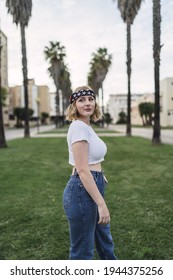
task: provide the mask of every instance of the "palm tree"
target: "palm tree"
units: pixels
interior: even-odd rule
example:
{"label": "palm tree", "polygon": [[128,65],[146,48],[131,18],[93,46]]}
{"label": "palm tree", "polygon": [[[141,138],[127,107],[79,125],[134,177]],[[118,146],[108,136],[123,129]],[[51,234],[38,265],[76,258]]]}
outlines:
{"label": "palm tree", "polygon": [[90,63],[91,66],[90,69],[88,76],[88,85],[92,87],[96,94],[98,95],[99,89],[101,89],[102,93],[102,114],[104,114],[104,104],[103,97],[104,99],[103,90],[103,82],[105,79],[112,62],[112,55],[110,54],[108,54],[108,52],[107,48],[99,48],[96,53],[93,53],[92,55],[92,59]]}
{"label": "palm tree", "polygon": [[[127,108],[127,123],[126,134],[127,136],[131,136],[131,60],[132,62],[131,53],[131,26],[133,23],[134,19],[138,12],[140,8],[142,0],[118,0],[118,7],[120,11],[122,19],[127,25],[127,63],[126,61],[127,66],[128,84],[128,89]],[[116,1],[114,0],[113,0],[114,2]]]}
{"label": "palm tree", "polygon": [[61,46],[60,42],[54,42],[50,41],[50,46],[48,47],[46,46],[44,50],[45,58],[45,59],[49,61],[50,65],[50,66],[48,69],[49,72],[51,77],[52,77],[56,88],[56,128],[58,125],[58,118],[60,114],[59,103],[59,90],[61,89],[60,86],[60,76],[65,67],[64,60],[65,55],[66,57],[65,51],[65,47],[63,46]]}
{"label": "palm tree", "polygon": [[1,31],[0,33],[0,148],[4,148],[7,147],[5,136],[4,130],[3,117],[3,98],[2,94],[1,79],[1,52],[2,48],[1,41]]}
{"label": "palm tree", "polygon": [[28,100],[28,86],[27,65],[27,61],[26,46],[25,33],[25,29],[28,25],[29,20],[31,16],[32,6],[32,0],[6,0],[6,5],[8,9],[8,13],[10,13],[11,14],[13,18],[13,22],[20,25],[21,35],[22,56],[22,61],[23,81],[24,90],[25,110],[25,121],[24,136],[26,137],[30,137],[29,122]]}
{"label": "palm tree", "polygon": [[64,68],[62,72],[61,70],[60,79],[60,86],[62,93],[62,101],[63,115],[64,113],[64,112],[68,106],[69,104],[69,98],[72,92],[71,85],[70,74],[66,65],[64,65]]}
{"label": "palm tree", "polygon": [[153,132],[152,143],[159,144],[161,143],[160,122],[160,70],[160,54],[161,50],[160,39],[161,30],[160,26],[161,22],[161,9],[160,0],[153,0],[153,49],[154,67],[154,71],[155,91],[155,108],[154,121]]}
{"label": "palm tree", "polygon": [[4,130],[3,117],[2,103],[1,100],[1,89],[0,91],[0,148],[8,147],[7,146],[5,136]]}

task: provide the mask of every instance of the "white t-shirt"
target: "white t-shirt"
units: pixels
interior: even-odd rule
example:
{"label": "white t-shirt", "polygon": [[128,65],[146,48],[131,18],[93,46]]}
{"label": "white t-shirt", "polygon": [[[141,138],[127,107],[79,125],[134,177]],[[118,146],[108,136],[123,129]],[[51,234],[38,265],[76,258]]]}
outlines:
{"label": "white t-shirt", "polygon": [[95,164],[104,161],[104,157],[107,151],[107,148],[105,144],[98,136],[94,131],[91,126],[88,125],[82,121],[78,120],[74,120],[70,125],[67,135],[67,139],[69,154],[69,164],[73,165],[74,166],[75,164],[72,149],[72,145],[76,142],[84,140],[85,141],[89,144],[88,155],[88,164]]}

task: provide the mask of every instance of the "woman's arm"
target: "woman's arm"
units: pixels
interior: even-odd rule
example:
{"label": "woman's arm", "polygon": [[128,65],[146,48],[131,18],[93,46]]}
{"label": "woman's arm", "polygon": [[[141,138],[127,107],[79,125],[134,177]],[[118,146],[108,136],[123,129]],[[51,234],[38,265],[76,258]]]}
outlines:
{"label": "woman's arm", "polygon": [[85,141],[78,141],[80,142],[76,142],[72,145],[73,157],[74,155],[75,166],[79,175],[80,179],[82,182],[85,188],[97,205],[98,206],[99,216],[99,222],[97,223],[105,224],[109,222],[110,222],[110,216],[109,211],[104,200],[97,187],[94,180],[89,168],[88,163],[88,143]]}

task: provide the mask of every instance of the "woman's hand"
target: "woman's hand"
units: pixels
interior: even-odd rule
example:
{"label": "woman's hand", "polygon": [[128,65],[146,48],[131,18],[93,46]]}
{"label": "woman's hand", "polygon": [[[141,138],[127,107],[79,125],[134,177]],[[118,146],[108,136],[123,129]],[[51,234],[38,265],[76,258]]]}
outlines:
{"label": "woman's hand", "polygon": [[105,203],[103,204],[98,206],[99,218],[98,224],[108,224],[110,221],[110,214],[108,209]]}

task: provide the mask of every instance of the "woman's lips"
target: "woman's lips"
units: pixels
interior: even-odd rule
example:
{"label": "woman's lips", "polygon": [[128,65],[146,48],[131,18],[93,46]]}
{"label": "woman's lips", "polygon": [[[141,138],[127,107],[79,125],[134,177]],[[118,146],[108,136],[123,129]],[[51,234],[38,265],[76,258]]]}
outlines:
{"label": "woman's lips", "polygon": [[84,110],[89,112],[93,110],[91,109],[87,108],[89,109],[84,109]]}

